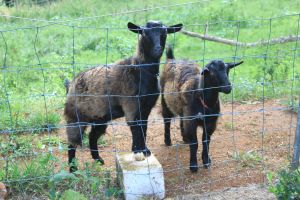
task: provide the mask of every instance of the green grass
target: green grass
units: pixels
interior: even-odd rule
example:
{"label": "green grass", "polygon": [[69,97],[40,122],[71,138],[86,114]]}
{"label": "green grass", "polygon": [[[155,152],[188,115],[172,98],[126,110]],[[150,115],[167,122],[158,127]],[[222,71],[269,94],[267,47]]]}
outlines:
{"label": "green grass", "polygon": [[[36,21],[5,17],[0,17],[2,35],[0,35],[0,66],[6,66],[1,70],[0,83],[0,112],[4,114],[0,115],[0,131],[13,130],[35,132],[50,130],[61,121],[63,103],[65,99],[65,90],[63,84],[65,78],[72,79],[73,75],[89,67],[100,64],[111,63],[134,54],[137,36],[126,29],[127,22],[131,21],[138,24],[143,24],[150,19],[160,20],[166,24],[170,25],[182,22],[187,30],[203,33],[205,23],[209,23],[208,34],[229,39],[237,39],[243,42],[252,42],[297,34],[297,25],[299,17],[294,15],[270,20],[250,20],[260,18],[268,18],[296,14],[300,9],[300,3],[296,1],[238,1],[206,1],[167,8],[160,8],[142,12],[112,16],[108,14],[172,4],[167,0],[159,1],[155,0],[144,2],[136,1],[104,1],[88,0],[83,5],[81,1],[74,0],[53,1],[49,4],[37,5],[20,0],[18,5],[12,8],[0,7],[1,14],[24,18],[36,18],[46,20],[57,21],[56,25],[46,21]],[[297,64],[300,60],[298,56],[299,52],[295,42],[277,45],[250,48],[234,47],[208,41],[204,41],[181,34],[168,36],[168,43],[175,43],[175,57],[180,58],[187,58],[199,61],[202,66],[212,59],[223,59],[227,61],[232,61],[234,56],[246,62],[229,75],[235,87],[232,95],[221,95],[225,101],[239,101],[252,99],[259,100],[266,98],[278,98],[291,99],[291,86],[295,95],[300,93],[300,70]],[[185,3],[189,1],[178,0],[172,3]],[[74,20],[90,16],[99,16],[99,17]],[[287,80],[291,80],[295,76],[295,81],[281,82]],[[268,57],[264,59],[266,53]]]}
{"label": "green grass", "polygon": [[[110,171],[106,171],[101,168],[99,164],[95,164],[91,165],[86,163],[83,170],[79,170],[74,173],[69,173],[64,170],[65,165],[58,159],[51,154],[45,153],[29,159],[28,158],[21,160],[17,158],[9,158],[6,166],[1,160],[0,164],[6,167],[1,167],[0,172],[0,180],[5,183],[10,190],[10,199],[19,198],[21,194],[23,198],[30,199],[38,196],[41,199],[49,199],[53,200],[60,199],[70,199],[71,194],[76,194],[76,198],[81,199],[100,199],[104,198],[107,199],[120,197],[122,191],[112,184],[111,181]],[[62,168],[57,170],[55,166],[62,166]]]}
{"label": "green grass", "polygon": [[[136,43],[136,35],[126,30],[126,25],[129,20],[142,25],[149,19],[158,19],[167,24],[173,24],[181,22],[185,25],[185,29],[201,33],[204,31],[204,23],[209,22],[208,34],[235,40],[238,36],[239,41],[250,42],[290,35],[295,35],[297,31],[298,16],[288,16],[281,18],[274,18],[271,22],[271,33],[270,29],[270,20],[248,20],[258,18],[267,18],[298,13],[300,6],[296,1],[274,1],[270,2],[252,1],[214,1],[183,5],[166,9],[156,9],[145,12],[140,12],[124,15],[95,17],[91,19],[75,20],[71,19],[92,16],[97,16],[137,9],[168,5],[169,1],[150,1],[141,3],[140,1],[115,1],[111,2],[90,0],[83,4],[79,1],[63,0],[65,1],[54,1],[43,6],[35,5],[20,1],[19,5],[12,8],[0,7],[1,13],[18,17],[33,18],[58,21],[58,25],[43,21],[36,21],[0,17],[2,34],[0,41],[0,55],[1,53],[0,65],[8,67],[1,70],[0,83],[0,110],[3,114],[0,118],[0,130],[8,130],[13,129],[29,131],[45,131],[59,123],[65,95],[63,80],[67,78],[72,79],[73,75],[93,65],[110,63],[133,54]],[[292,43],[247,49],[228,46],[222,44],[191,38],[181,34],[169,35],[168,43],[175,43],[175,54],[177,58],[187,58],[200,61],[201,66],[212,59],[224,59],[231,62],[234,56],[245,61],[243,65],[237,68],[230,75],[235,87],[233,95],[234,100],[241,100],[271,98],[284,98],[290,96],[290,89],[293,83],[294,94],[299,94],[299,67],[298,50],[294,51],[297,43]],[[295,82],[275,82],[290,79],[294,76],[298,78]],[[224,95],[221,97],[227,101],[232,100],[232,95]],[[185,3],[188,1],[177,1],[173,3]],[[263,59],[266,52],[269,57]],[[264,79],[266,84],[261,85]]]}
{"label": "green grass", "polygon": [[250,168],[254,168],[262,162],[262,158],[257,152],[253,151],[248,151],[244,152],[233,152],[231,156],[232,156],[232,160],[233,159],[239,163],[239,166],[244,168],[246,167]]}

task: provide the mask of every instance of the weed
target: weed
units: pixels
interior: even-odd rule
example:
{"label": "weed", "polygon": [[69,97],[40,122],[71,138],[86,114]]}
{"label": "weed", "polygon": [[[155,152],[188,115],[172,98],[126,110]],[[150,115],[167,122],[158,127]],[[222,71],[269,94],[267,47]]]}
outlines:
{"label": "weed", "polygon": [[257,152],[250,150],[252,151],[242,152],[235,152],[231,154],[232,158],[236,161],[243,167],[247,167],[254,168],[254,167],[262,162],[262,157],[256,153]]}
{"label": "weed", "polygon": [[47,185],[47,178],[53,174],[53,162],[54,160],[51,154],[45,154],[32,159],[12,158],[9,161],[8,166],[4,169],[0,169],[1,173],[0,174],[1,175],[0,180],[11,180],[8,183],[9,188],[15,193],[27,192],[30,193],[45,193],[45,189]]}
{"label": "weed", "polygon": [[87,200],[87,198],[83,195],[82,194],[71,189],[67,189],[69,190],[64,191],[59,199],[62,200]]}
{"label": "weed", "polygon": [[60,138],[56,136],[48,136],[41,138],[41,143],[47,145],[45,144],[52,145],[59,145],[60,143]]}
{"label": "weed", "polygon": [[224,128],[228,131],[232,130],[232,126],[233,127],[231,122],[227,122],[227,120],[224,124]]}
{"label": "weed", "polygon": [[293,96],[295,97],[287,99],[283,99],[281,100],[281,104],[282,104],[290,108],[291,110],[292,111],[298,113],[299,108],[298,107],[298,102],[299,100],[297,96]]}
{"label": "weed", "polygon": [[[6,167],[0,169],[0,181],[5,182],[10,189],[13,195],[26,194],[44,196],[47,194],[51,200],[64,199],[69,199],[71,194],[77,194],[78,199],[100,199],[104,196],[108,198],[117,197],[123,192],[113,185],[112,186],[110,172],[104,169],[96,163],[90,164],[86,162],[84,170],[79,170],[74,173],[70,173],[64,170],[64,164],[54,157],[52,154],[48,153],[49,154],[39,155],[35,157],[26,157],[26,159],[18,158],[10,158]],[[58,164],[63,167],[59,172],[55,172],[55,168]],[[5,180],[9,180],[7,184]]]}
{"label": "weed", "polygon": [[56,136],[47,136],[43,137],[40,137],[42,138],[35,143],[35,147],[38,149],[44,149],[48,146],[51,147],[55,146],[53,147],[58,147],[60,149],[65,149],[67,148],[66,144],[62,143],[60,138]]}
{"label": "weed", "polygon": [[9,157],[10,156],[16,157],[21,156],[25,156],[33,153],[33,146],[32,141],[34,137],[33,135],[29,135],[26,137],[19,137],[19,136],[15,134],[11,134],[8,138],[10,139],[6,140],[3,139],[3,141],[0,145],[0,155],[7,156]]}
{"label": "weed", "polygon": [[269,183],[269,191],[273,193],[279,200],[292,199],[299,199],[300,195],[300,173],[299,169],[293,170],[289,168],[282,170],[275,174],[275,173],[270,172],[267,174],[267,178]]}
{"label": "weed", "polygon": [[49,195],[50,199],[59,199],[64,197],[67,198],[70,194],[77,193],[83,198],[94,199],[98,199],[104,196],[108,197],[106,198],[116,197],[121,194],[119,189],[110,185],[110,176],[106,176],[105,174],[111,174],[108,171],[104,172],[100,166],[96,163],[92,165],[85,163],[85,169],[81,171],[79,170],[74,173],[70,173],[63,170],[53,176],[49,181]]}

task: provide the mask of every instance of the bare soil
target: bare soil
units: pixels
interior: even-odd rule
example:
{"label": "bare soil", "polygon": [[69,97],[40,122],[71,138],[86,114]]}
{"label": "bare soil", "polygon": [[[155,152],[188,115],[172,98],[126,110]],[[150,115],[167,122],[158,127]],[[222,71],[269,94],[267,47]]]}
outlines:
{"label": "bare soil", "polygon": [[258,184],[251,184],[246,186],[236,187],[226,188],[221,190],[209,192],[201,194],[195,194],[179,196],[175,198],[171,198],[169,199],[182,200],[204,200],[208,199],[213,200],[243,200],[245,199],[250,200],[262,200],[260,199],[269,200],[275,200],[276,198],[273,194],[269,193],[266,187],[262,185]]}
{"label": "bare soil", "polygon": [[[295,130],[295,126],[297,118],[296,114],[289,111],[280,102],[280,100],[266,100],[263,102],[248,102],[228,104],[224,104],[221,110],[224,115],[220,119],[216,130],[212,137],[210,152],[212,161],[212,165],[210,169],[200,168],[196,174],[189,171],[189,150],[188,145],[183,144],[180,133],[179,120],[175,118],[171,125],[172,147],[167,147],[164,143],[164,128],[160,111],[160,104],[153,109],[149,118],[149,122],[147,134],[147,146],[157,158],[163,166],[165,178],[166,194],[167,197],[179,197],[182,195],[212,194],[213,191],[233,191],[225,188],[239,187],[246,186],[250,184],[266,183],[266,173],[270,171],[275,171],[287,165],[292,151]],[[108,128],[105,136],[106,144],[104,147],[99,146],[101,156],[105,161],[105,167],[111,169],[114,173],[115,165],[115,156],[116,152],[130,152],[131,146],[131,133],[123,118],[112,122]],[[88,147],[84,147],[78,150],[77,157],[81,163],[92,161]],[[200,142],[198,153],[198,163],[202,164],[201,156],[202,146]],[[65,162],[67,159],[67,152],[58,154]],[[59,130],[59,136],[65,140],[65,130]],[[198,137],[201,141],[202,133],[202,128],[198,127]],[[237,196],[229,199],[239,199]],[[262,197],[266,197],[264,193],[261,193]]]}

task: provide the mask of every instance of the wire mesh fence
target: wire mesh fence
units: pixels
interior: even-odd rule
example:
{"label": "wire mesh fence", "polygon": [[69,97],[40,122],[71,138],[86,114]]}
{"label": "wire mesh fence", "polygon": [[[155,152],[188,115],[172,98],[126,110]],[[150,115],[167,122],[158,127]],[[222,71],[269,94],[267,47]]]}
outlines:
{"label": "wire mesh fence", "polygon": [[[46,20],[19,18],[36,24],[19,27],[8,26],[0,30],[1,34],[0,51],[3,56],[1,61],[0,110],[0,148],[1,159],[0,180],[25,199],[33,187],[39,187],[40,191],[49,190],[50,198],[56,195],[52,188],[63,188],[63,184],[69,184],[78,190],[82,189],[92,191],[90,198],[121,197],[121,192],[115,185],[114,181],[116,176],[115,165],[116,154],[131,152],[132,139],[131,126],[148,124],[146,141],[146,145],[162,164],[164,171],[166,190],[166,196],[177,197],[183,194],[199,194],[229,187],[246,185],[250,183],[266,183],[266,172],[277,170],[291,162],[294,135],[296,128],[296,115],[292,110],[297,107],[296,99],[300,92],[298,39],[288,43],[270,44],[272,39],[290,35],[299,36],[299,14],[264,19],[221,21],[200,24],[196,23],[184,24],[184,30],[230,39],[239,42],[254,42],[262,40],[270,43],[250,48],[238,45],[232,46],[191,37],[178,33],[168,35],[166,42],[174,47],[176,62],[180,63],[184,57],[203,67],[212,60],[224,60],[230,62],[244,61],[243,65],[234,69],[229,75],[233,89],[231,93],[220,97],[223,103],[220,114],[213,114],[220,117],[217,128],[211,139],[210,154],[213,163],[209,169],[204,169],[201,165],[197,173],[190,173],[189,168],[189,143],[184,143],[181,134],[180,121],[191,121],[199,118],[199,115],[170,117],[172,145],[168,148],[164,143],[164,124],[159,97],[148,118],[138,118],[132,121],[121,118],[111,120],[115,114],[111,104],[116,98],[131,99],[138,102],[143,98],[161,95],[160,91],[149,93],[133,92],[129,90],[128,94],[108,93],[94,93],[74,94],[78,98],[88,97],[91,101],[99,99],[108,99],[109,120],[66,122],[63,116],[63,111],[67,96],[64,84],[66,80],[74,80],[81,72],[95,69],[104,70],[97,78],[107,84],[107,77],[110,70],[124,66],[112,63],[133,55],[139,39],[138,35],[130,33],[125,25],[121,27],[97,27],[84,22],[101,18],[119,16],[175,7],[193,6],[201,1],[152,8],[70,20]],[[90,154],[88,134],[81,134],[82,147],[77,149],[77,162],[79,171],[76,175],[90,178],[81,182],[68,173],[68,143],[66,133],[67,127],[99,127],[108,125],[105,135],[98,140],[99,153],[105,162],[103,166],[93,161]],[[129,69],[141,72],[155,64],[131,64],[124,64]],[[146,73],[137,77],[139,85],[148,86],[140,83],[150,75]],[[157,64],[163,69],[167,61],[163,56]],[[154,73],[156,81],[151,85],[156,85],[160,78],[159,74]],[[138,111],[141,117],[143,108],[137,102]],[[198,162],[201,163],[201,143],[198,153]],[[200,126],[197,131],[200,139],[203,132]],[[170,24],[180,23],[177,16]],[[202,92],[203,88],[186,92]],[[288,29],[282,29],[281,24],[287,24]],[[163,95],[177,95],[176,91]],[[93,187],[83,187],[95,182]],[[201,113],[203,118],[211,115]],[[99,182],[96,181],[90,177],[98,177]],[[91,107],[90,111],[99,109]],[[139,91],[144,89],[138,86]]]}

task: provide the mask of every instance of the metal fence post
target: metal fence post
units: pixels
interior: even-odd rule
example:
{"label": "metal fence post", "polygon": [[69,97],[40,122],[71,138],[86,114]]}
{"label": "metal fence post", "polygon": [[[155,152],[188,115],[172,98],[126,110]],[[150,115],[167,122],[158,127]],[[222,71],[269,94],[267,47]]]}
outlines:
{"label": "metal fence post", "polygon": [[294,145],[294,150],[293,157],[291,165],[293,169],[297,169],[299,166],[299,161],[300,145],[300,96],[299,96],[298,113],[297,125],[296,129]]}

